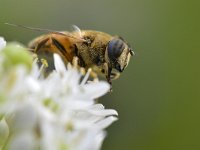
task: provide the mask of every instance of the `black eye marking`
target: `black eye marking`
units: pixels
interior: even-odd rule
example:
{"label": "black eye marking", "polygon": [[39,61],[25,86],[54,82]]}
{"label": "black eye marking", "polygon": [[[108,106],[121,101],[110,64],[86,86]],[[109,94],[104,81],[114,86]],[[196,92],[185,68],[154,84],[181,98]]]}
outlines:
{"label": "black eye marking", "polygon": [[124,42],[120,39],[112,39],[108,44],[108,49],[107,47],[108,53],[108,55],[111,60],[115,60],[116,59],[120,56],[123,51],[125,47],[125,46]]}
{"label": "black eye marking", "polygon": [[121,67],[119,63],[116,63],[115,65],[115,69],[119,71],[120,72],[122,72]]}
{"label": "black eye marking", "polygon": [[65,47],[57,40],[54,38],[52,38],[52,41],[54,45],[58,48],[63,55],[65,55],[66,51]]}
{"label": "black eye marking", "polygon": [[126,66],[122,67],[121,66],[117,61],[115,64],[115,69],[119,71],[119,72],[123,72],[125,67]]}

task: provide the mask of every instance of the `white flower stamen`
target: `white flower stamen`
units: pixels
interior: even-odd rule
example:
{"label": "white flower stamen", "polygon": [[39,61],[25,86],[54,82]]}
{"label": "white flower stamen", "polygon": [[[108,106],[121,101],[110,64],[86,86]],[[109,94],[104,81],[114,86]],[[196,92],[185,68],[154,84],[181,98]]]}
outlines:
{"label": "white flower stamen", "polygon": [[82,80],[80,85],[84,85],[87,81],[91,72],[91,68],[90,67],[87,71],[86,75],[84,76],[83,80]]}

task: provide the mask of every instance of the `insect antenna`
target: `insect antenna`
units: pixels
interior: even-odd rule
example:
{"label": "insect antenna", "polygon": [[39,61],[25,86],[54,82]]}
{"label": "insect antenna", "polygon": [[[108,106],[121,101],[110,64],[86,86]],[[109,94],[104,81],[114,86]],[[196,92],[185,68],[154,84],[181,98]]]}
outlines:
{"label": "insect antenna", "polygon": [[36,31],[40,31],[41,33],[41,31],[50,32],[56,32],[56,33],[59,31],[56,31],[48,29],[44,29],[40,28],[30,27],[22,25],[9,23],[5,23],[5,24],[10,26],[23,28]]}
{"label": "insect antenna", "polygon": [[82,42],[86,42],[86,40],[81,38],[78,38],[69,33],[66,34],[66,33],[61,32],[53,30],[40,28],[30,27],[22,25],[9,23],[3,23],[10,26],[23,28],[27,29],[41,32],[41,31],[49,33],[53,33],[58,34],[65,36],[67,36],[74,39],[78,40]]}

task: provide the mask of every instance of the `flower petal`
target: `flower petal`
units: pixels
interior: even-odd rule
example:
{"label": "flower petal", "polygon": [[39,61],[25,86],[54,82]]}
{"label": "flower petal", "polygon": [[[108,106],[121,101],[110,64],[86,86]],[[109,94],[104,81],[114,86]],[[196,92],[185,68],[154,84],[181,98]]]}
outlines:
{"label": "flower petal", "polygon": [[3,37],[0,37],[0,51],[6,46],[6,42]]}
{"label": "flower petal", "polygon": [[117,116],[118,114],[116,110],[112,109],[106,109],[102,110],[89,110],[87,111],[94,115],[101,116],[109,116],[113,115]]}
{"label": "flower petal", "polygon": [[58,54],[54,53],[53,57],[54,55],[54,62],[55,68],[57,72],[62,73],[66,72],[66,68],[61,58]]}
{"label": "flower petal", "polygon": [[10,145],[9,149],[14,150],[31,150],[36,149],[36,140],[34,139],[34,135],[33,133],[29,131],[24,131],[26,132],[21,132],[15,135],[12,140],[10,144],[9,142],[9,147]]}
{"label": "flower petal", "polygon": [[110,125],[115,121],[118,120],[116,117],[111,116],[109,117],[108,117],[96,123],[98,127],[102,128],[102,129],[106,128]]}
{"label": "flower petal", "polygon": [[103,81],[101,81],[97,83],[92,82],[85,85],[83,87],[84,92],[83,95],[80,96],[84,99],[85,98],[89,99],[92,98],[90,99],[95,99],[103,95],[109,91],[110,87],[108,83]]}
{"label": "flower petal", "polygon": [[9,128],[5,120],[6,119],[1,119],[3,120],[0,120],[0,150],[2,147],[1,146],[3,146],[7,139],[9,135]]}

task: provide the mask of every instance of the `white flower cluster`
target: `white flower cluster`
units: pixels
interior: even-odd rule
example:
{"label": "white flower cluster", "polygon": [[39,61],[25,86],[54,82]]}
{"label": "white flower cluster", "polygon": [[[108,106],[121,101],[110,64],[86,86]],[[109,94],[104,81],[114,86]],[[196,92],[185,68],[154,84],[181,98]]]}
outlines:
{"label": "white flower cluster", "polygon": [[[27,69],[20,65],[5,73],[0,71],[0,149],[2,148],[14,150],[31,150],[35,149],[48,150],[99,150],[105,137],[105,133],[104,129],[116,120],[117,112],[111,109],[105,109],[103,105],[95,102],[95,99],[105,94],[109,89],[109,85],[105,82],[101,81],[97,83],[91,82],[86,84],[85,82],[88,77],[87,73],[81,84],[80,81],[81,76],[77,70],[70,65],[66,68],[61,59],[58,55],[54,54],[54,61],[56,70],[50,74],[47,78],[43,78],[40,73],[41,71],[34,63],[31,71],[27,71]],[[0,51],[5,45],[5,41],[0,37]],[[2,58],[0,55],[0,69],[2,66]]]}

